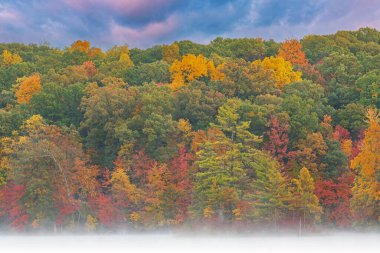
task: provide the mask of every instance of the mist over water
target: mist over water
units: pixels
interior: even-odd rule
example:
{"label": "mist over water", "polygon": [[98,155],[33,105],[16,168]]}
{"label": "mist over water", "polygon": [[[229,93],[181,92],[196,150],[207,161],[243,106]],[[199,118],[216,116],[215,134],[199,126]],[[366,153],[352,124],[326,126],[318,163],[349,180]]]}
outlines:
{"label": "mist over water", "polygon": [[237,252],[257,252],[261,253],[270,252],[292,253],[305,252],[309,253],[334,252],[343,252],[347,253],[352,252],[358,253],[379,252],[380,248],[380,234],[354,233],[334,233],[336,234],[305,236],[286,235],[278,236],[271,235],[265,236],[261,235],[247,235],[243,236],[231,235],[206,235],[156,234],[148,234],[144,235],[138,234],[96,235],[0,235],[0,244],[3,252],[37,252],[41,253],[70,252],[141,252]]}

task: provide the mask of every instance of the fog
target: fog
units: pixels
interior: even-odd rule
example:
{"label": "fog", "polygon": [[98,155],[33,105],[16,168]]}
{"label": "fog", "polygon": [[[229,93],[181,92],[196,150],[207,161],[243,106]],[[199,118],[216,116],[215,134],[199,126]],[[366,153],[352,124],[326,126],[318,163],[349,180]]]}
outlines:
{"label": "fog", "polygon": [[27,252],[50,253],[63,252],[67,253],[76,252],[150,252],[219,252],[228,252],[235,253],[248,252],[253,253],[278,252],[282,253],[287,252],[296,253],[300,252],[307,253],[320,253],[353,252],[357,253],[380,252],[380,234],[344,233],[333,234],[306,236],[299,237],[294,235],[280,236],[245,235],[243,236],[229,235],[216,235],[212,236],[198,235],[164,234],[130,235],[131,234],[109,235],[0,235],[1,252]]}

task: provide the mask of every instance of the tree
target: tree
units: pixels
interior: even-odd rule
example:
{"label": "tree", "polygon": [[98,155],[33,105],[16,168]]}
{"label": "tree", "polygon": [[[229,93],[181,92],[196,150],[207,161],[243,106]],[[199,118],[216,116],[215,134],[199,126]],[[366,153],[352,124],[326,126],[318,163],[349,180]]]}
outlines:
{"label": "tree", "polygon": [[255,171],[256,177],[251,184],[252,184],[252,193],[249,198],[252,204],[252,216],[257,219],[264,219],[274,223],[275,228],[277,229],[278,220],[287,216],[291,197],[288,187],[288,183],[286,179],[280,171],[280,165],[265,153],[259,151],[255,153],[256,159],[260,161],[259,166],[257,166]]}
{"label": "tree", "polygon": [[201,145],[200,149],[196,154],[196,165],[197,169],[194,180],[194,198],[191,208],[193,216],[197,218],[210,218],[212,213],[218,218],[222,220],[232,220],[234,216],[233,210],[235,210],[241,198],[245,180],[246,176],[240,157],[238,146],[229,139],[219,130],[215,130],[215,136],[210,135],[206,141]]}
{"label": "tree", "polygon": [[280,124],[279,120],[277,116],[272,116],[270,120],[270,130],[265,133],[267,137],[267,141],[264,144],[264,148],[270,152],[273,157],[277,158],[278,161],[283,165],[287,161],[288,155],[288,142],[289,144],[288,136],[289,126],[286,122],[280,125]]}
{"label": "tree", "polygon": [[[85,159],[75,133],[65,133],[57,127],[45,124],[41,116],[35,115],[25,121],[21,129],[21,135],[13,137],[11,153],[8,158],[8,165],[10,169],[8,179],[18,185],[23,186],[25,190],[22,199],[20,199],[20,204],[26,211],[32,226],[37,227],[44,225],[60,225],[66,222],[75,222],[81,218],[81,207],[82,201],[86,201],[87,196],[91,195],[89,184],[96,186],[95,179],[98,173],[84,173],[83,163],[78,163],[78,159]],[[94,170],[92,166],[85,169]],[[74,196],[84,196],[79,199]]]}
{"label": "tree", "polygon": [[90,48],[90,42],[85,40],[78,40],[74,42],[73,42],[68,50],[71,52],[80,51],[78,52],[83,52],[87,53]]}
{"label": "tree", "polygon": [[121,214],[125,217],[130,217],[133,213],[138,211],[141,207],[141,203],[143,196],[143,192],[139,189],[131,182],[126,170],[123,166],[120,159],[115,160],[115,168],[111,175],[109,182],[111,185],[111,189],[113,200],[113,204],[119,209]]}
{"label": "tree", "polygon": [[292,202],[292,208],[298,213],[300,218],[300,222],[305,226],[307,222],[319,222],[322,213],[322,209],[319,203],[318,197],[315,194],[315,186],[314,181],[309,172],[307,168],[303,167],[300,171],[299,177],[292,180],[293,187],[292,190],[293,197]]}
{"label": "tree", "polygon": [[302,81],[301,77],[302,73],[297,71],[293,70],[292,64],[281,57],[274,57],[270,56],[272,57],[267,57],[262,60],[257,60],[251,63],[253,68],[258,70],[262,69],[266,71],[269,79],[275,82],[275,87],[282,89],[284,86],[293,82]]}
{"label": "tree", "polygon": [[379,116],[376,110],[370,109],[367,115],[369,122],[369,128],[365,131],[363,143],[361,147],[360,152],[351,162],[351,168],[355,171],[357,175],[354,182],[354,187],[352,188],[353,196],[351,206],[354,213],[360,223],[369,224],[373,224],[379,221],[380,215],[380,131]]}
{"label": "tree", "polygon": [[2,54],[2,64],[6,66],[8,66],[16,64],[23,62],[23,59],[19,56],[21,55],[15,54],[17,53],[13,54],[12,53],[5,49]]}
{"label": "tree", "polygon": [[315,187],[316,187],[315,192],[318,197],[321,204],[324,210],[323,213],[324,221],[328,224],[334,224],[340,227],[347,227],[351,224],[353,216],[350,207],[350,201],[352,194],[351,189],[354,177],[351,173],[347,172],[341,175],[337,180],[329,179],[324,180],[316,182]]}
{"label": "tree", "polygon": [[278,56],[283,58],[287,61],[294,65],[297,65],[303,67],[304,67],[310,64],[309,63],[304,52],[302,50],[302,45],[299,41],[295,39],[290,39],[292,40],[287,40],[283,42],[279,50],[278,55]]}
{"label": "tree", "polygon": [[213,62],[207,59],[202,55],[196,56],[192,54],[188,54],[183,57],[181,61],[177,60],[173,63],[169,70],[170,70],[172,82],[172,89],[176,90],[192,81],[196,80],[196,79],[209,77],[212,80],[219,80],[223,79],[223,74],[219,71],[218,67],[215,67]]}
{"label": "tree", "polygon": [[137,65],[127,69],[123,78],[129,85],[142,85],[145,83],[151,83],[153,82],[158,84],[160,83],[165,84],[170,82],[170,74],[169,69],[170,65],[163,61],[156,61],[156,62]]}
{"label": "tree", "polygon": [[38,93],[41,89],[41,78],[39,74],[30,75],[32,76],[17,79],[17,89],[15,93],[15,94],[17,98],[17,102],[21,104],[29,103],[30,99],[32,98],[33,94]]}
{"label": "tree", "polygon": [[177,60],[181,59],[180,58],[179,47],[177,43],[173,43],[172,45],[164,45],[162,48],[162,54],[163,60],[170,64],[171,64]]}
{"label": "tree", "polygon": [[0,217],[4,217],[10,224],[13,229],[20,231],[24,230],[28,223],[29,219],[26,208],[22,206],[20,202],[22,198],[25,194],[25,187],[21,185],[16,185],[12,182],[11,182],[1,188],[0,189]]}
{"label": "tree", "polygon": [[128,46],[126,45],[122,45],[124,46],[115,46],[108,50],[106,53],[107,58],[111,61],[117,61],[125,67],[128,67],[133,66],[133,63],[131,59],[130,58],[130,51]]}
{"label": "tree", "polygon": [[84,146],[91,156],[92,161],[97,164],[105,165],[111,168],[121,144],[119,138],[115,132],[116,126],[120,124],[122,119],[130,117],[135,111],[137,92],[135,89],[125,89],[123,84],[111,84],[103,87],[93,86],[89,86],[87,90],[88,95],[83,97],[81,104],[81,107],[84,111],[84,119],[81,123],[81,127],[84,137]]}

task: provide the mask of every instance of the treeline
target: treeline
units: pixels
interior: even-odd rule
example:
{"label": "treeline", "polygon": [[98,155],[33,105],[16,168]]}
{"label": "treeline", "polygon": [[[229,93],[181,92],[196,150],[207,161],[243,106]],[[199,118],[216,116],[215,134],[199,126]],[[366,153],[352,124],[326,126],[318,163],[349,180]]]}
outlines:
{"label": "treeline", "polygon": [[380,32],[369,28],[362,28],[357,31],[342,31],[326,36],[308,35],[299,41],[294,39],[280,43],[259,39],[229,39],[217,38],[207,45],[184,41],[142,49],[115,46],[105,52],[80,39],[63,50],[44,45],[0,44],[0,203],[0,223],[3,227],[30,231],[42,229],[154,229],[172,227],[226,226],[246,228],[272,227],[276,229],[302,226],[305,230],[318,226],[346,228],[353,227],[374,228],[380,223],[380,122],[378,109],[380,105]]}

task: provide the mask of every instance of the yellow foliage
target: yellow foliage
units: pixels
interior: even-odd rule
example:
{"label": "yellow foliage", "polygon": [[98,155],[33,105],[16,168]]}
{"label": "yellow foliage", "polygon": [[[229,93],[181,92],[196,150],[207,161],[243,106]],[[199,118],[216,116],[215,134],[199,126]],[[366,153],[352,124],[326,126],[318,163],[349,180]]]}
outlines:
{"label": "yellow foliage", "polygon": [[6,182],[6,176],[9,170],[10,170],[9,165],[9,161],[8,157],[13,151],[13,141],[11,138],[7,137],[4,137],[0,139],[0,186],[4,185]]}
{"label": "yellow foliage", "polygon": [[71,45],[69,49],[68,48],[69,52],[80,51],[78,52],[83,52],[87,53],[89,51],[90,47],[90,42],[85,40],[78,40],[71,44]]}
{"label": "yellow foliage", "polygon": [[348,139],[346,139],[342,141],[341,145],[341,149],[343,152],[348,158],[351,157],[352,151],[352,140]]}
{"label": "yellow foliage", "polygon": [[186,135],[190,134],[192,130],[192,127],[189,121],[184,119],[179,119],[178,123],[178,127],[180,131],[181,131]]}
{"label": "yellow foliage", "polygon": [[132,212],[130,215],[130,220],[133,222],[137,222],[141,220],[141,218],[140,214],[136,212]]}
{"label": "yellow foliage", "polygon": [[111,176],[110,182],[112,185],[112,191],[121,198],[126,198],[136,204],[139,199],[139,194],[136,188],[136,186],[131,183],[128,175],[126,174],[124,169],[119,165],[115,168],[115,170]]}
{"label": "yellow foliage", "polygon": [[2,54],[2,58],[3,64],[7,66],[20,63],[24,60],[17,54],[13,54],[7,50],[5,49]]}
{"label": "yellow foliage", "polygon": [[88,231],[92,231],[96,230],[97,226],[97,219],[91,215],[89,215],[91,214],[87,215],[86,220],[86,228]]}
{"label": "yellow foliage", "polygon": [[234,219],[237,220],[241,220],[241,210],[238,208],[237,208],[232,211],[232,212],[234,216]]}
{"label": "yellow foliage", "polygon": [[351,162],[351,168],[357,171],[357,175],[353,189],[352,207],[355,213],[370,220],[376,220],[379,218],[380,208],[380,180],[379,176],[380,172],[380,132],[379,115],[376,110],[370,109],[368,112],[369,124],[369,128],[365,131],[363,143],[360,153]]}
{"label": "yellow foliage", "polygon": [[210,77],[211,80],[221,80],[225,77],[220,71],[220,67],[215,67],[213,62],[207,59],[202,55],[196,56],[192,54],[187,54],[189,55],[184,56],[181,61],[177,60],[174,62],[170,68],[171,77],[172,81],[171,87],[173,90],[177,90],[182,86],[186,85],[190,82],[203,77]]}
{"label": "yellow foliage", "polygon": [[293,189],[294,195],[299,197],[295,198],[294,208],[301,210],[305,214],[307,213],[312,216],[315,221],[320,221],[320,217],[322,213],[322,208],[319,204],[319,199],[314,193],[315,187],[314,180],[310,174],[309,170],[304,167],[300,171],[299,179],[292,179],[292,182],[295,187]]}
{"label": "yellow foliage", "polygon": [[29,103],[30,99],[32,98],[33,94],[38,93],[41,89],[41,80],[40,75],[36,73],[28,77],[21,78],[17,79],[17,85],[18,87],[16,93],[15,93],[17,100],[18,103],[23,104]]}
{"label": "yellow foliage", "polygon": [[262,60],[257,60],[252,63],[252,67],[258,71],[262,70],[267,71],[268,77],[271,81],[274,81],[277,88],[282,88],[286,85],[294,82],[301,81],[302,72],[293,70],[292,64],[281,57],[267,57]]}
{"label": "yellow foliage", "polygon": [[203,214],[204,218],[209,218],[213,217],[214,213],[214,211],[211,207],[207,207],[203,210]]}
{"label": "yellow foliage", "polygon": [[70,48],[68,48],[68,51],[72,53],[75,52],[81,52],[85,53],[91,58],[97,57],[98,56],[104,59],[105,55],[100,48],[90,47],[90,42],[85,40],[78,40],[71,44]]}
{"label": "yellow foliage", "polygon": [[28,119],[24,121],[22,127],[21,125],[21,129],[26,131],[30,132],[34,130],[39,129],[44,125],[44,120],[42,116],[38,114],[37,115],[33,115]]}
{"label": "yellow foliage", "polygon": [[129,53],[126,53],[124,52],[120,54],[119,62],[121,62],[129,66],[133,66],[133,63],[131,59],[130,58]]}

